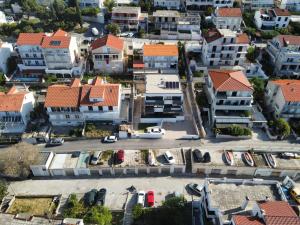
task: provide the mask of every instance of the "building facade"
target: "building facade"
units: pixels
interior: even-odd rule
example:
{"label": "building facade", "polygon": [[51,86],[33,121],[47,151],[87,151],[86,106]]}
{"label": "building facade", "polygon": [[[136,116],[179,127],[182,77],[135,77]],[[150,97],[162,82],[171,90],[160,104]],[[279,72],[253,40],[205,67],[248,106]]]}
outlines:
{"label": "building facade", "polygon": [[208,7],[212,7],[216,8],[219,7],[229,7],[229,8],[233,7],[233,4],[234,0],[187,0],[186,3],[187,8],[190,9],[197,8],[201,10],[205,10]]}
{"label": "building facade", "polygon": [[299,78],[300,76],[300,37],[291,35],[279,35],[270,41],[269,41],[266,49],[271,61],[274,66],[274,73],[279,76],[286,76],[295,78]]}
{"label": "building facade", "polygon": [[12,87],[7,93],[0,92],[0,134],[11,134],[22,133],[26,130],[26,126],[30,119],[30,114],[33,110],[35,102],[35,99],[33,93],[28,91],[22,90],[17,89],[16,87]]}
{"label": "building facade", "polygon": [[283,118],[287,119],[292,118],[300,118],[300,80],[275,80],[273,81],[269,81],[266,87],[265,92],[266,102],[270,109],[270,110],[276,118]]}
{"label": "building facade", "polygon": [[240,28],[242,20],[242,13],[240,8],[216,8],[214,13],[212,15],[212,21],[218,29],[229,29],[235,31],[240,30]]}
{"label": "building facade", "polygon": [[205,33],[204,36],[202,52],[202,60],[205,66],[234,66],[241,65],[244,63],[247,50],[249,46],[249,40],[248,36],[244,33],[239,34],[228,29],[212,29]]}
{"label": "building facade", "polygon": [[253,89],[250,83],[242,71],[218,70],[208,70],[208,76],[206,79],[207,90],[208,96],[207,96],[211,106],[210,113],[210,123],[212,126],[221,127],[219,128],[227,127],[233,124],[238,124],[243,126],[250,127],[251,125],[251,114],[253,98]]}
{"label": "building facade", "polygon": [[124,71],[124,41],[121,39],[112,35],[108,35],[101,38],[96,39],[91,45],[92,58],[93,60],[94,66],[94,70],[97,71],[107,73],[120,73]]}
{"label": "building facade", "polygon": [[287,28],[289,24],[291,17],[291,15],[288,10],[276,8],[274,9],[268,9],[270,10],[261,9],[255,12],[255,23],[258,29],[266,30],[270,30],[282,28]]}
{"label": "building facade", "polygon": [[1,71],[6,74],[8,72],[7,69],[7,61],[8,59],[11,55],[13,51],[13,47],[11,43],[3,42],[1,43],[0,41],[0,71]]}
{"label": "building facade", "polygon": [[141,20],[143,20],[141,13],[141,8],[139,7],[133,7],[123,6],[121,7],[114,7],[112,11],[112,15],[111,19],[113,23],[117,23],[121,28],[121,29],[137,31],[140,25]]}
{"label": "building facade", "polygon": [[159,7],[164,8],[170,10],[179,10],[181,7],[181,0],[165,0],[167,1],[161,0],[154,0],[154,7]]}
{"label": "building facade", "polygon": [[64,85],[51,85],[48,89],[45,101],[45,107],[49,116],[49,120],[52,125],[67,125],[74,126],[81,125],[86,121],[104,121],[119,122],[120,118],[121,98],[121,84],[111,84],[105,83],[101,78],[96,78],[89,84],[82,85],[79,79],[75,79],[70,86]]}
{"label": "building facade", "polygon": [[270,8],[274,7],[275,3],[274,4],[274,0],[242,0],[242,4],[245,9],[249,9],[253,10],[263,8]]}
{"label": "building facade", "polygon": [[83,8],[86,7],[95,7],[102,8],[103,6],[103,0],[80,0],[79,2],[79,6]]}
{"label": "building facade", "polygon": [[286,9],[287,9],[291,11],[300,11],[300,2],[297,0],[279,0],[279,8]]}

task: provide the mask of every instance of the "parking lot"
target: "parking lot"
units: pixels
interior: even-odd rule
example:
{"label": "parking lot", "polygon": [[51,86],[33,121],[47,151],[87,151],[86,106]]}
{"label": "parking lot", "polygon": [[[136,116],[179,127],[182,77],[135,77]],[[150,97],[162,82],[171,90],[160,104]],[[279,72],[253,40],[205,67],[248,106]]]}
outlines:
{"label": "parking lot", "polygon": [[53,180],[29,180],[16,182],[12,182],[9,188],[9,194],[14,195],[57,195],[62,194],[63,197],[68,197],[68,194],[75,193],[81,196],[88,191],[94,188],[96,189],[105,188],[107,189],[106,201],[105,205],[111,209],[117,210],[122,209],[126,203],[126,200],[131,203],[135,201],[135,196],[128,193],[128,188],[133,185],[134,185],[137,191],[142,190],[146,192],[150,190],[153,190],[155,194],[155,205],[159,206],[164,199],[174,192],[177,192],[184,195],[188,200],[191,200],[191,196],[186,192],[185,185],[192,182],[194,183],[203,184],[204,180],[199,178],[191,178],[157,177],[131,178],[125,178],[119,177],[119,179],[112,178],[90,179],[69,179],[59,180],[61,179]]}

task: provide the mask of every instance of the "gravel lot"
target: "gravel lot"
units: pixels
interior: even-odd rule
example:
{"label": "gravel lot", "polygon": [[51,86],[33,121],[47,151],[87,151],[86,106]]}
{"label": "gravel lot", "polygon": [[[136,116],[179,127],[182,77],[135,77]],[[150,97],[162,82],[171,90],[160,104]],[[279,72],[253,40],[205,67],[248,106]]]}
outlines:
{"label": "gravel lot", "polygon": [[[122,209],[126,201],[128,192],[126,189],[132,185],[136,186],[137,192],[141,190],[146,191],[153,190],[155,194],[155,204],[156,206],[160,205],[167,195],[172,193],[175,191],[185,195],[188,200],[191,200],[191,196],[188,195],[185,189],[185,184],[192,182],[200,184],[203,184],[204,180],[199,178],[185,178],[163,177],[154,177],[132,178],[124,178],[112,178],[90,179],[79,179],[35,180],[30,180],[14,182],[9,186],[9,193],[17,195],[54,195],[61,194],[65,197],[72,193],[82,195],[86,192],[94,188],[99,189],[103,187],[107,189],[106,206],[112,209]],[[128,197],[128,201],[134,202],[135,196],[130,194]]]}

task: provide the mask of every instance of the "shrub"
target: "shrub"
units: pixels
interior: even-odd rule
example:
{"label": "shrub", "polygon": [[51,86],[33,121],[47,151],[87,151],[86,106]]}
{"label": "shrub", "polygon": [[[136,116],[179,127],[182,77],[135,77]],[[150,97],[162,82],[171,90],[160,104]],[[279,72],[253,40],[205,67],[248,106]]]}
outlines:
{"label": "shrub", "polygon": [[215,130],[215,134],[219,134],[235,136],[251,136],[251,130],[248,128],[242,127],[238,125],[231,125],[230,127],[222,128],[216,128]]}

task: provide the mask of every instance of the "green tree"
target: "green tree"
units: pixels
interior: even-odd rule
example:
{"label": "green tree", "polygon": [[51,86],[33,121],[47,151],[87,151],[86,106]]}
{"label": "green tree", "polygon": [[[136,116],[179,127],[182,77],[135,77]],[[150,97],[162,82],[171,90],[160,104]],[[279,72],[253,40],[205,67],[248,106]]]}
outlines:
{"label": "green tree", "polygon": [[108,24],[107,27],[106,27],[109,32],[110,33],[114,35],[116,35],[120,33],[120,29],[119,25],[115,23],[110,23],[112,24]]}
{"label": "green tree", "polygon": [[139,204],[138,204],[134,206],[132,212],[133,219],[136,220],[142,216],[144,212],[144,211],[143,207]]}
{"label": "green tree", "polygon": [[185,198],[182,196],[178,197],[173,197],[168,199],[162,203],[162,207],[165,208],[184,208],[187,202]]}
{"label": "green tree", "polygon": [[80,218],[84,215],[85,211],[85,209],[83,203],[78,200],[76,195],[74,194],[72,194],[70,195],[65,208],[64,209],[63,213],[64,217],[76,218]]}
{"label": "green tree", "polygon": [[257,77],[253,77],[255,78],[250,79],[250,83],[251,83],[254,89],[254,99],[257,101],[262,101],[264,96],[265,82],[263,79]]}
{"label": "green tree", "polygon": [[0,86],[1,86],[5,85],[5,81],[6,81],[3,73],[0,73]]}
{"label": "green tree", "polygon": [[113,0],[105,0],[103,3],[104,5],[107,9],[109,13],[111,13],[113,8],[116,6],[116,2]]}
{"label": "green tree", "polygon": [[144,38],[145,34],[145,31],[142,27],[140,30],[139,28],[138,35],[139,38]]}
{"label": "green tree", "polygon": [[255,62],[257,55],[256,56],[256,51],[255,47],[249,47],[247,51],[247,52],[246,56],[249,61],[251,62]]}
{"label": "green tree", "polygon": [[83,21],[81,11],[79,7],[79,3],[78,0],[74,0],[77,2],[75,2],[76,4],[76,8],[77,18],[78,24],[79,22],[81,29],[83,26]]}
{"label": "green tree", "polygon": [[286,137],[290,135],[291,131],[290,125],[289,125],[287,121],[281,118],[280,118],[274,122],[275,128],[278,134],[282,136],[282,137]]}
{"label": "green tree", "polygon": [[0,180],[0,204],[2,200],[7,194],[7,184],[5,180]]}
{"label": "green tree", "polygon": [[276,29],[277,32],[283,35],[289,35],[290,33],[288,29],[289,28],[280,28]]}
{"label": "green tree", "polygon": [[211,16],[211,15],[213,12],[214,11],[212,7],[208,7],[206,11],[205,12],[206,17],[207,16]]}
{"label": "green tree", "polygon": [[96,16],[100,11],[100,9],[99,8],[89,7],[85,7],[87,8],[83,8],[81,11],[81,14],[85,16]]}
{"label": "green tree", "polygon": [[102,225],[110,225],[112,220],[112,215],[108,208],[101,206],[95,206],[91,208],[84,217],[84,222],[87,223]]}

